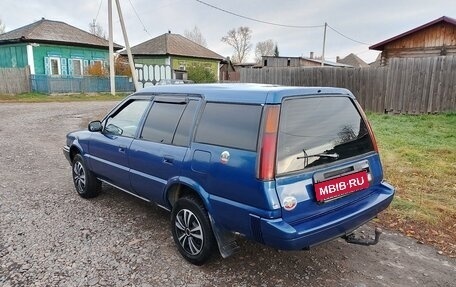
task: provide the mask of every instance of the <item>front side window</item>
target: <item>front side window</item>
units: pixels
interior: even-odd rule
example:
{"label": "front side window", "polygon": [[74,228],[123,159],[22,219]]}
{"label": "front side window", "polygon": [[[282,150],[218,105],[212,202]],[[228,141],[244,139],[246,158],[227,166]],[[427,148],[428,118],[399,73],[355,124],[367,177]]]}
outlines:
{"label": "front side window", "polygon": [[374,150],[367,126],[351,99],[347,97],[310,97],[285,100],[282,105],[278,137],[277,160],[277,173],[281,174],[340,160],[369,152]]}
{"label": "front side window", "polygon": [[262,106],[258,105],[235,104],[215,103],[207,103],[201,118],[197,131],[195,140],[198,142],[247,150],[255,151],[257,147],[258,132],[261,118]]}
{"label": "front side window", "polygon": [[135,100],[130,102],[125,106],[113,115],[107,119],[104,132],[110,134],[128,137],[135,137],[138,126],[143,115],[145,110],[148,106],[149,101],[145,100]]}

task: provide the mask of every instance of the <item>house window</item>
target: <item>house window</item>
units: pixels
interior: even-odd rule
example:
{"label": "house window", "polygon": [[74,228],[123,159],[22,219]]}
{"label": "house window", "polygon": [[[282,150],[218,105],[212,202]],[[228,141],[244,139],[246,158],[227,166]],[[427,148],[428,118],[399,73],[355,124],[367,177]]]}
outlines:
{"label": "house window", "polygon": [[290,66],[291,62],[290,58],[288,58],[287,61],[287,66]]}
{"label": "house window", "polygon": [[59,58],[55,58],[51,57],[50,60],[50,69],[51,75],[60,75],[61,73],[60,59]]}
{"label": "house window", "polygon": [[93,60],[93,64],[96,65],[100,65],[98,66],[103,67],[103,61],[101,60]]}
{"label": "house window", "polygon": [[184,76],[185,72],[180,72],[176,71],[175,74],[175,79],[179,80],[183,80],[184,78]]}
{"label": "house window", "polygon": [[93,76],[103,76],[105,73],[105,69],[102,60],[90,60],[90,65],[87,67],[86,74]]}
{"label": "house window", "polygon": [[72,59],[73,72],[73,76],[81,76],[83,75],[82,60],[78,59]]}
{"label": "house window", "polygon": [[264,60],[264,66],[267,66],[267,60],[268,59]]}

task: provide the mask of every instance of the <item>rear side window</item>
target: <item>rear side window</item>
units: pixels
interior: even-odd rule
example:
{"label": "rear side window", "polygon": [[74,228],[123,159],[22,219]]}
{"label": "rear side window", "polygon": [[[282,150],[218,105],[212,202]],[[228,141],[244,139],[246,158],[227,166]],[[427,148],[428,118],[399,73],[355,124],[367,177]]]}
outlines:
{"label": "rear side window", "polygon": [[182,104],[158,102],[155,102],[150,110],[145,123],[141,136],[141,138],[147,140],[160,143],[171,144],[173,140],[173,137],[180,119],[186,106],[185,102]]}
{"label": "rear side window", "polygon": [[184,146],[189,146],[190,134],[192,127],[194,116],[199,102],[195,100],[191,100],[187,105],[181,118],[176,130],[173,141],[173,145]]}
{"label": "rear side window", "polygon": [[282,105],[279,128],[277,160],[277,174],[281,174],[336,161],[369,152],[374,150],[372,142],[366,125],[351,99],[347,97],[314,97],[285,100]]}
{"label": "rear side window", "polygon": [[262,107],[258,105],[232,104],[219,103],[207,103],[201,118],[197,131],[195,141],[197,142],[248,150],[256,150]]}

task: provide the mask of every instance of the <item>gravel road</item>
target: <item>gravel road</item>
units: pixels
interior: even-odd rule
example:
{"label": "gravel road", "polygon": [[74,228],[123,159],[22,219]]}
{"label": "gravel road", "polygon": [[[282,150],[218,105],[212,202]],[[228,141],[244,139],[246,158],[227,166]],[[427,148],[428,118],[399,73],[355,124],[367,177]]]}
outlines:
{"label": "gravel road", "polygon": [[438,254],[436,250],[394,233],[385,232],[378,245],[366,247],[347,244],[341,239],[318,246],[310,251],[290,252],[279,251],[242,239],[238,240],[242,250],[228,259],[216,259],[202,267],[192,266],[182,259],[174,245],[169,227],[169,215],[166,211],[104,185],[104,191],[97,199],[85,200],[76,195],[71,181],[70,168],[60,149],[65,144],[65,134],[86,124],[88,119],[108,111],[116,102],[75,102],[70,103],[0,104],[0,237],[0,286],[244,286],[456,286],[456,260]]}

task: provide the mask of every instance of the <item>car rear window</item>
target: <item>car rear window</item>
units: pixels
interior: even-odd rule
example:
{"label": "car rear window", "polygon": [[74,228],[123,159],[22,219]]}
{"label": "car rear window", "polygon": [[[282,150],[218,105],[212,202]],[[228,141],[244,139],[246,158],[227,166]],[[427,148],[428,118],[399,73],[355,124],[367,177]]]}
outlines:
{"label": "car rear window", "polygon": [[366,153],[374,150],[372,142],[366,125],[351,99],[347,97],[325,96],[312,97],[288,99],[283,102],[281,110],[278,140],[277,167],[277,174],[282,174],[320,165]]}
{"label": "car rear window", "polygon": [[254,151],[257,147],[257,141],[262,109],[261,105],[232,104],[218,103],[207,103],[201,118],[197,131],[195,141],[197,142],[229,147]]}

